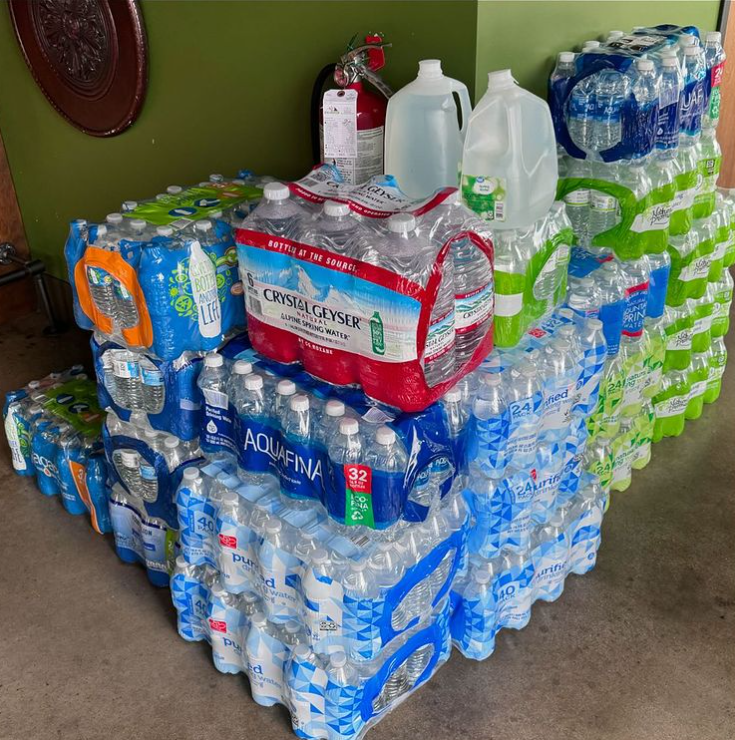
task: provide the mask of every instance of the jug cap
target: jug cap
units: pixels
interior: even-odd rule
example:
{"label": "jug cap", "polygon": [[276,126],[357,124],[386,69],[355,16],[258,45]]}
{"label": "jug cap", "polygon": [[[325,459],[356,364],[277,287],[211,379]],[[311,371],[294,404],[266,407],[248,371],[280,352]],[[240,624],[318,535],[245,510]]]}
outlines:
{"label": "jug cap", "polygon": [[425,78],[437,79],[443,76],[441,65],[441,61],[437,59],[431,59],[427,60],[421,60],[419,63],[419,70],[418,77]]}
{"label": "jug cap", "polygon": [[509,87],[516,84],[510,69],[504,69],[491,72],[488,73],[488,89],[500,89]]}

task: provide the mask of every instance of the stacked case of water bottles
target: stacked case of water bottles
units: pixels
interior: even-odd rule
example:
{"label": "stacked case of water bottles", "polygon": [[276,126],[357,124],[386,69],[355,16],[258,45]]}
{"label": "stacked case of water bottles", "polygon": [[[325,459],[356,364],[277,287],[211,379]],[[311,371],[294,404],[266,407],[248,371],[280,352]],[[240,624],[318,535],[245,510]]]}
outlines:
{"label": "stacked case of water bottles", "polygon": [[107,412],[101,433],[107,465],[106,479],[110,519],[118,555],[126,562],[142,562],[152,583],[167,587],[176,545],[175,490],[186,466],[201,458],[198,442],[201,408],[196,382],[204,353],[216,349],[245,324],[231,224],[242,219],[260,196],[262,182],[248,171],[231,180],[216,174],[192,187],[171,186],[153,198],[123,203],[120,211],[109,214],[101,224],[73,221],[65,249],[77,324],[92,331],[91,344],[100,406]]}
{"label": "stacked case of water bottles", "polygon": [[732,195],[715,187],[722,157],[715,133],[720,111],[720,86],[725,59],[718,32],[701,35],[696,27],[659,26],[610,32],[605,42],[588,41],[580,53],[561,52],[549,82],[549,98],[560,150],[560,196],[564,198],[576,237],[570,267],[568,306],[580,314],[598,315],[604,325],[609,354],[597,409],[590,422],[590,432],[612,461],[612,490],[625,490],[630,483],[632,469],[643,467],[650,458],[650,443],[683,432],[685,420],[699,417],[703,404],[716,400],[726,359],[723,336],[727,332],[733,281],[728,269],[735,259]]}
{"label": "stacked case of water bottles", "polygon": [[25,387],[7,393],[3,410],[4,425],[14,471],[19,476],[35,477],[38,488],[44,496],[59,496],[66,511],[73,515],[88,514],[93,528],[102,535],[110,530],[106,488],[107,472],[100,434],[103,415],[97,401],[94,382],[89,381],[81,365],[74,365],[66,371],[54,372],[39,380],[32,380]]}

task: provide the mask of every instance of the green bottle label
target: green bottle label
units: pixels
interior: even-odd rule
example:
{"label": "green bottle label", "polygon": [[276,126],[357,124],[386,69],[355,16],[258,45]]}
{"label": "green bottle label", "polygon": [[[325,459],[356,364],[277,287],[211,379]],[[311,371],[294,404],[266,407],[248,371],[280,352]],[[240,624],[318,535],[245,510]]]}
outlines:
{"label": "green bottle label", "polygon": [[344,464],[345,488],[345,524],[349,526],[360,525],[375,529],[374,515],[372,501],[372,470],[369,466],[357,464]]}

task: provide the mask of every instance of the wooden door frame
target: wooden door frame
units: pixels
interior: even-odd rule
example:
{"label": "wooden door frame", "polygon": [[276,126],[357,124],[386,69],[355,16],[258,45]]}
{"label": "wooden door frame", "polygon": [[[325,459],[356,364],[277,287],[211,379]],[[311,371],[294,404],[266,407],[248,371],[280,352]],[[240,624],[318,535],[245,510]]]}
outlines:
{"label": "wooden door frame", "polygon": [[720,120],[717,130],[717,137],[721,147],[723,155],[721,169],[718,181],[718,186],[731,188],[735,187],[735,8],[730,0],[721,0],[720,13],[718,27],[722,35],[722,41],[727,57],[721,87],[721,98],[722,102]]}

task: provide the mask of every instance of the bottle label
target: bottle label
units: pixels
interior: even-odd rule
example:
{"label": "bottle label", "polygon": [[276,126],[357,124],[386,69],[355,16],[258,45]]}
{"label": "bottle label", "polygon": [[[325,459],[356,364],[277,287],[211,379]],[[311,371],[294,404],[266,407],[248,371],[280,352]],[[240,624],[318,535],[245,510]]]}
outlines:
{"label": "bottle label", "polygon": [[324,485],[323,469],[324,465],[324,454],[313,445],[309,445],[290,439],[286,436],[271,449],[278,449],[277,460],[277,466],[279,479],[282,490],[287,495],[295,498],[320,500]]}
{"label": "bottle label", "polygon": [[662,401],[655,405],[655,412],[656,418],[666,418],[683,414],[685,412],[689,399],[688,393],[681,395],[676,395]]}
{"label": "bottle label", "polygon": [[689,395],[689,400],[696,399],[700,397],[705,393],[707,384],[707,380],[695,381],[697,382],[692,383],[691,388]]}
{"label": "bottle label", "polygon": [[[322,264],[295,258],[290,254],[298,249],[305,251],[313,249],[305,245],[301,247],[250,231],[248,238],[250,242],[264,243],[264,248],[240,244],[239,251],[246,289],[248,316],[271,326],[293,332],[308,346],[352,353],[386,362],[405,362],[417,359],[417,331],[422,305],[418,297],[409,296],[387,286],[358,277],[348,270],[356,270],[359,263],[331,254],[325,257],[313,254]],[[292,269],[283,269],[286,255]],[[396,275],[396,284],[407,280]]]}
{"label": "bottle label", "polygon": [[114,371],[114,375],[119,378],[129,379],[138,377],[139,373],[139,366],[137,362],[133,362],[115,359],[113,362]]}
{"label": "bottle label", "polygon": [[345,484],[345,525],[360,525],[375,528],[372,498],[372,470],[369,466],[358,464],[344,464],[343,469]]}
{"label": "bottle label", "polygon": [[592,190],[591,206],[594,210],[608,213],[616,211],[617,205],[617,199],[613,196],[598,190]]}
{"label": "bottle label", "polygon": [[690,350],[692,346],[693,328],[684,328],[670,335],[667,340],[666,349],[667,351]]}
{"label": "bottle label", "polygon": [[590,202],[590,191],[587,189],[580,189],[571,192],[566,195],[564,199],[565,205],[573,207],[588,206]]}
{"label": "bottle label", "polygon": [[202,389],[204,400],[204,416],[200,441],[202,450],[209,453],[215,453],[224,450],[233,451],[235,446],[232,420],[229,408],[227,394],[213,389]]}
{"label": "bottle label", "polygon": [[505,211],[507,187],[505,179],[488,176],[479,176],[463,175],[461,183],[462,198],[466,205],[484,220],[504,222],[506,217]]}
{"label": "bottle label", "polygon": [[720,115],[721,99],[721,92],[720,87],[724,71],[725,62],[723,61],[711,68],[710,72],[709,83],[710,87],[709,98],[708,117],[713,121],[717,121]]}
{"label": "bottle label", "polygon": [[455,294],[455,333],[465,333],[475,330],[491,318],[493,314],[493,284],[491,282],[471,292],[463,294]]}
{"label": "bottle label", "polygon": [[197,307],[197,319],[199,332],[202,337],[209,338],[218,336],[221,332],[221,308],[217,284],[217,277],[214,263],[210,257],[202,248],[198,241],[194,240],[190,246],[190,253],[188,269],[188,274],[191,285],[193,299]]}
{"label": "bottle label", "polygon": [[662,90],[659,102],[658,127],[656,134],[656,148],[664,150],[674,149],[678,146],[679,140],[680,117],[679,114],[679,95],[677,89],[670,87]]}
{"label": "bottle label", "polygon": [[523,308],[523,293],[505,295],[500,293],[496,293],[495,298],[495,317],[508,318],[519,314]]}
{"label": "bottle label", "polygon": [[424,363],[427,364],[437,361],[448,352],[452,351],[455,345],[455,314],[453,306],[446,314],[430,324],[428,331],[425,347]]}
{"label": "bottle label", "polygon": [[682,92],[680,111],[681,131],[687,135],[692,136],[696,135],[701,131],[702,117],[704,111],[705,99],[706,95],[705,91],[704,78],[686,83]]}
{"label": "bottle label", "polygon": [[142,367],[142,380],[145,385],[157,387],[163,386],[163,373],[158,369],[148,368]]}
{"label": "bottle label", "polygon": [[631,337],[638,337],[642,335],[646,312],[648,298],[649,282],[647,281],[626,290],[626,297],[625,308],[623,316],[623,335]]}
{"label": "bottle label", "polygon": [[690,209],[694,202],[697,190],[696,186],[680,190],[678,189],[671,206],[672,213]]}
{"label": "bottle label", "polygon": [[712,262],[713,256],[710,252],[710,254],[696,258],[681,270],[678,279],[682,282],[688,282],[707,278]]}
{"label": "bottle label", "polygon": [[318,574],[309,568],[303,579],[302,590],[304,597],[306,630],[311,638],[313,648],[319,652],[326,652],[325,648],[328,644],[331,638],[341,638],[343,628],[343,588],[339,581],[333,579],[326,575]]}
{"label": "bottle label", "polygon": [[250,588],[257,588],[260,578],[256,548],[257,544],[256,535],[248,528],[229,519],[217,519],[217,566],[221,573],[225,587],[233,593],[240,593]]}
{"label": "bottle label", "polygon": [[673,205],[670,201],[669,203],[660,203],[652,206],[636,216],[630,228],[631,232],[640,233],[656,230],[667,229],[669,224],[673,209]]}
{"label": "bottle label", "polygon": [[706,332],[710,330],[712,323],[712,314],[707,314],[696,319],[691,333],[695,336]]}

